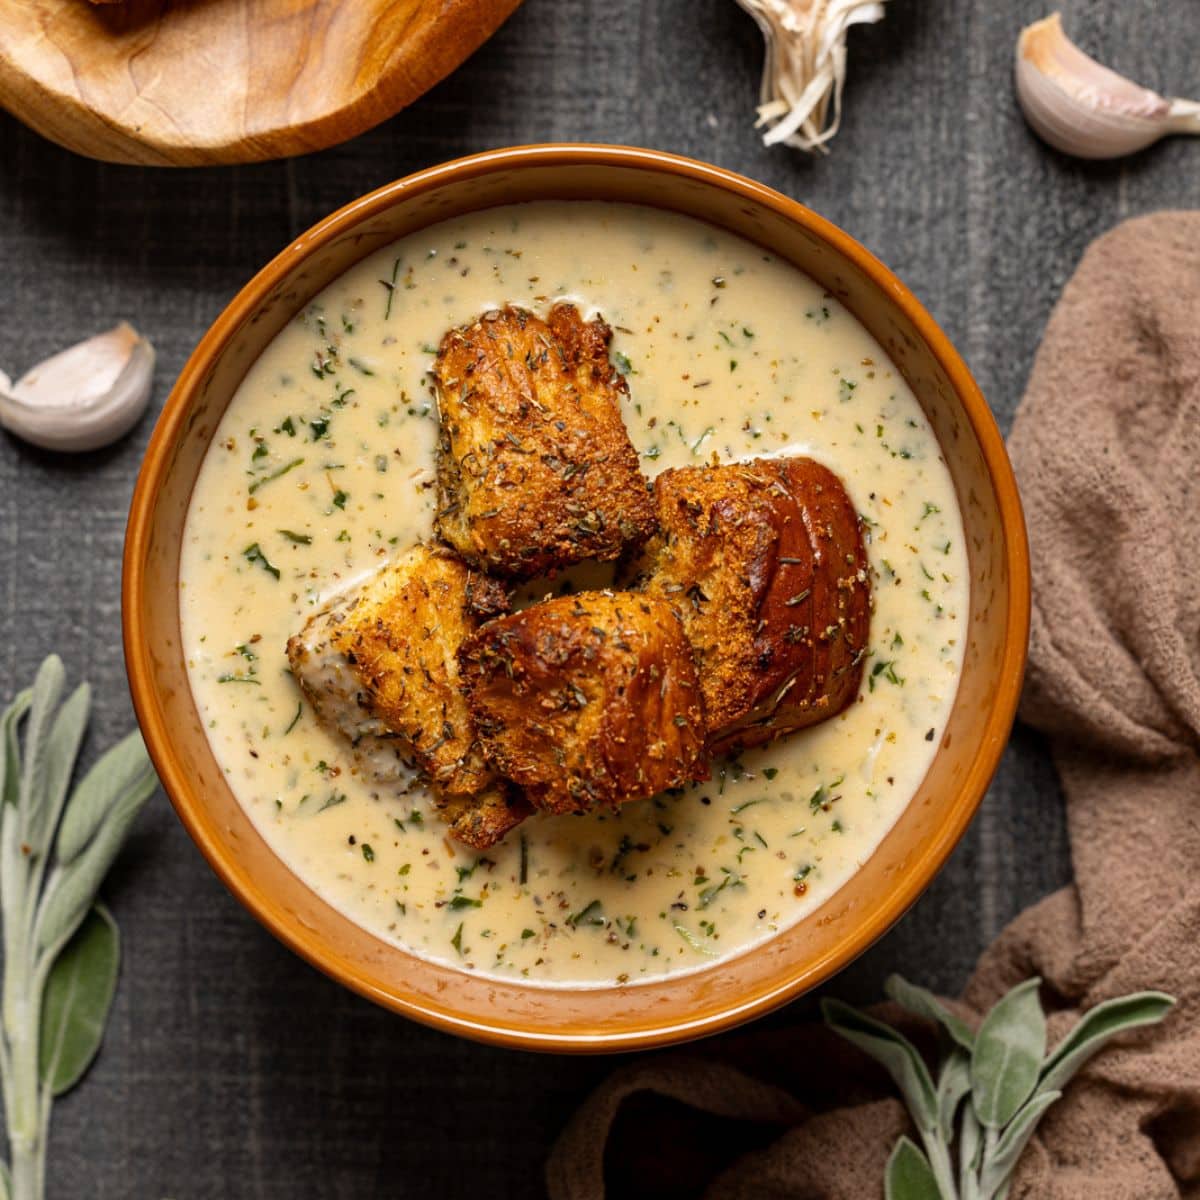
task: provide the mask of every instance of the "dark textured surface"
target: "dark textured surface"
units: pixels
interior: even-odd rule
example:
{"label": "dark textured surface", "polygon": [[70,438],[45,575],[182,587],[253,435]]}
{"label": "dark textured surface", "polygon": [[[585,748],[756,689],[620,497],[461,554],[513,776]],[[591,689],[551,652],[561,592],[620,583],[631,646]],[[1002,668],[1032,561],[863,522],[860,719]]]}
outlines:
{"label": "dark textured surface", "polygon": [[[1126,215],[1200,203],[1200,146],[1176,139],[1123,164],[1079,165],[1035,144],[1013,106],[1008,73],[1016,30],[1045,11],[1036,0],[893,0],[886,23],[854,32],[846,122],[828,159],[762,149],[750,125],[762,50],[754,26],[730,0],[529,0],[497,37],[420,104],[357,141],[307,159],[248,168],[174,173],[98,165],[69,155],[0,116],[0,362],[11,373],[124,315],[148,333],[161,351],[155,407],[207,324],[256,267],[331,208],[413,169],[491,146],[554,139],[623,141],[692,154],[750,174],[808,203],[867,243],[914,288],[964,353],[1007,430],[1050,306],[1088,241]],[[124,973],[103,1055],[84,1085],[55,1109],[50,1198],[272,1198],[539,1196],[543,1154],[573,1106],[611,1062],[533,1056],[469,1045],[385,1014],[324,980],[277,944],[223,891],[159,795],[107,889],[125,936]],[[98,689],[88,756],[130,724],[119,638],[119,560],[128,501],[151,419],[112,451],[68,461],[0,437],[0,693],[11,694],[52,648]],[[1068,878],[1069,862],[1057,786],[1040,741],[1019,728],[982,812],[943,874],[908,918],[832,985],[848,998],[873,999],[889,969],[941,988],[958,988],[980,949],[1011,915]],[[1165,90],[1197,90],[1194,0],[1131,6],[1066,0],[1067,28],[1110,62]],[[803,1002],[769,1020],[786,1024],[811,1013]]]}

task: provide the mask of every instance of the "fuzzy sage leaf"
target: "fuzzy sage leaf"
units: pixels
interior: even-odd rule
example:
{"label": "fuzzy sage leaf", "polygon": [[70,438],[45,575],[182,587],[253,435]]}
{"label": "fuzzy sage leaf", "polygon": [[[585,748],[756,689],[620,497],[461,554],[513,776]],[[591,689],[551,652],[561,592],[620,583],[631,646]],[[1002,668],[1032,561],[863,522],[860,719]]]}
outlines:
{"label": "fuzzy sage leaf", "polygon": [[915,1122],[923,1133],[936,1131],[938,1124],[937,1102],[934,1087],[927,1068],[919,1053],[907,1038],[891,1027],[866,1015],[838,1000],[827,998],[820,1004],[825,1020],[834,1031],[866,1053],[885,1068],[903,1094]]}
{"label": "fuzzy sage leaf", "polygon": [[65,672],[61,659],[52,654],[42,664],[35,679],[29,707],[18,802],[21,814],[22,834],[23,839],[30,824],[30,811],[44,787],[48,757],[48,734],[53,715],[65,683]]}
{"label": "fuzzy sage leaf", "polygon": [[1009,1179],[1044,1112],[1060,1098],[1061,1092],[1048,1091],[1039,1093],[1020,1109],[1005,1129],[993,1148],[984,1154],[979,1174],[979,1188],[981,1196],[989,1198],[997,1195]]}
{"label": "fuzzy sage leaf", "polygon": [[940,1200],[940,1191],[929,1163],[924,1153],[906,1136],[901,1136],[888,1159],[885,1175],[885,1200]]}
{"label": "fuzzy sage leaf", "polygon": [[0,893],[4,1018],[0,1025],[0,1063],[11,1164],[0,1163],[0,1200],[42,1200],[47,1136],[52,1099],[79,1081],[98,1052],[115,987],[119,963],[119,938],[111,915],[96,903],[96,895],[136,815],[154,789],[154,776],[139,736],[129,738],[101,759],[73,793],[68,793],[90,706],[90,691],[82,685],[62,703],[66,674],[58,657],[51,656],[43,663],[31,690],[20,693],[0,718]]}
{"label": "fuzzy sage leaf", "polygon": [[90,844],[75,860],[64,866],[56,865],[49,880],[36,925],[37,950],[41,952],[64,944],[73,934],[86,915],[99,888],[123,843],[131,825],[146,798],[145,793],[131,792],[118,796],[100,824]]}
{"label": "fuzzy sage leaf", "polygon": [[17,729],[18,723],[28,709],[31,702],[31,691],[27,689],[19,694],[8,707],[0,721],[0,732],[3,736],[0,740],[0,794],[4,803],[16,806],[18,799],[20,768]]}
{"label": "fuzzy sage leaf", "polygon": [[1014,1171],[1044,1112],[1059,1099],[1062,1087],[1091,1056],[1119,1033],[1161,1021],[1175,1001],[1161,992],[1146,992],[1104,1002],[1086,1014],[1047,1058],[1045,1054],[1046,1021],[1038,996],[1039,979],[1031,979],[1015,987],[999,1001],[974,1035],[931,993],[894,976],[886,984],[888,995],[910,1012],[929,1020],[945,1031],[935,1090],[927,1065],[907,1039],[891,1027],[832,999],[821,1003],[826,1020],[833,1030],[884,1065],[899,1087],[920,1134],[924,1149],[902,1136],[887,1163],[884,1191],[888,1200],[1007,1200]]}
{"label": "fuzzy sage leaf", "polygon": [[1029,1097],[1037,1084],[1046,1044],[1046,1021],[1038,996],[1040,979],[1034,978],[1018,985],[1002,998],[984,1020],[977,1035],[971,1062],[972,1100],[976,1115],[985,1128],[998,1129],[1006,1124]]}
{"label": "fuzzy sage leaf", "polygon": [[961,1114],[958,1156],[960,1185],[963,1199],[978,1197],[978,1174],[983,1147],[983,1130],[976,1117],[972,1106],[969,1102],[962,1107]]}
{"label": "fuzzy sage leaf", "polygon": [[953,1139],[954,1122],[961,1102],[970,1091],[970,1055],[960,1047],[955,1047],[946,1058],[940,1070],[936,1090],[939,1126],[943,1137],[949,1141]]}
{"label": "fuzzy sage leaf", "polygon": [[31,799],[26,841],[33,851],[44,859],[49,839],[61,816],[73,768],[85,731],[90,709],[90,690],[85,683],[77,688],[58,711],[51,725],[46,739],[44,768],[38,792]]}
{"label": "fuzzy sage leaf", "polygon": [[119,967],[119,933],[114,919],[103,905],[95,905],[54,963],[43,994],[39,1048],[39,1076],[52,1095],[57,1097],[72,1088],[89,1068],[99,1049],[116,985]]}
{"label": "fuzzy sage leaf", "polygon": [[54,849],[56,864],[64,866],[74,861],[90,842],[118,798],[123,795],[147,799],[157,785],[157,779],[147,756],[140,732],[135,730],[103,755],[85,775],[76,788],[69,809],[64,815]]}
{"label": "fuzzy sage leaf", "polygon": [[1148,991],[1105,1001],[1091,1009],[1065,1037],[1046,1060],[1041,1072],[1038,1087],[1039,1091],[1061,1090],[1080,1068],[1112,1038],[1123,1032],[1162,1021],[1176,1002],[1173,998],[1161,992]]}
{"label": "fuzzy sage leaf", "polygon": [[969,1052],[974,1049],[975,1035],[963,1020],[955,1015],[929,990],[910,983],[898,975],[893,974],[885,981],[884,988],[885,994],[912,1014],[929,1019],[937,1023],[946,1031],[956,1044]]}

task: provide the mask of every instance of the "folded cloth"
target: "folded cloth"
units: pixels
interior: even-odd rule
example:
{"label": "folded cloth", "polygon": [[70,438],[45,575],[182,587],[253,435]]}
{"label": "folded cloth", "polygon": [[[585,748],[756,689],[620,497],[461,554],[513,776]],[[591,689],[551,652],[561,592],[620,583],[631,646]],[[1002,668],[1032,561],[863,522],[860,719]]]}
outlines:
{"label": "folded cloth", "polygon": [[[1066,796],[1075,883],[1023,912],[983,955],[956,1011],[975,1019],[1021,978],[1041,975],[1052,1046],[1084,1008],[1143,987],[1170,991],[1180,1003],[1164,1025],[1126,1035],[1091,1061],[1047,1115],[1021,1162],[1011,1196],[1056,1200],[1146,1200],[1200,1196],[1200,607],[1200,212],[1165,212],[1126,222],[1091,245],[1051,318],[1009,441],[1030,526],[1034,587],[1030,664],[1020,716],[1047,734]],[[565,1130],[546,1167],[552,1200],[701,1196],[709,1200],[852,1200],[881,1195],[885,1159],[908,1118],[881,1073],[828,1031],[813,1025],[714,1041],[687,1056],[656,1056],[621,1069],[590,1098]]]}

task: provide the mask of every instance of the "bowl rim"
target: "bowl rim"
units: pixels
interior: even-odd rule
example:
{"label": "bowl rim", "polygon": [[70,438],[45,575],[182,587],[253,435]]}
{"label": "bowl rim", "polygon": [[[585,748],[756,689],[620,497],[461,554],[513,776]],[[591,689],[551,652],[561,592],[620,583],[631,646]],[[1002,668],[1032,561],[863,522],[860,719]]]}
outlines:
{"label": "bowl rim", "polygon": [[[1007,743],[1022,686],[1030,625],[1030,560],[1025,524],[1015,476],[991,409],[961,356],[918,299],[882,261],[832,222],[778,191],[732,171],[690,158],[646,148],[588,143],[541,143],[489,150],[425,168],[354,199],[299,235],[253,276],[218,315],[191,354],[171,390],[151,436],[132,496],[123,556],[122,617],[124,651],[133,706],[151,758],[178,817],[212,869],[243,906],[281,942],[315,968],[376,1004],[443,1031],[501,1046],[536,1050],[598,1052],[652,1048],[717,1033],[767,1012],[827,981],[885,934],[921,896],[958,843],[982,801]],[[889,895],[828,954],[800,968],[777,986],[697,1019],[683,1013],[659,1022],[649,1020],[612,1032],[544,1032],[504,1021],[472,1018],[432,1002],[394,994],[362,977],[353,963],[311,938],[233,869],[218,838],[210,836],[197,813],[204,807],[175,756],[166,722],[153,701],[151,655],[138,604],[145,588],[144,560],[155,502],[185,423],[188,400],[249,317],[298,264],[331,240],[398,203],[425,194],[449,181],[463,182],[496,172],[550,166],[634,168],[713,186],[765,208],[830,244],[881,289],[911,322],[948,378],[982,453],[996,492],[1009,578],[1007,619],[995,701],[986,716],[977,752],[945,820],[922,847]]]}

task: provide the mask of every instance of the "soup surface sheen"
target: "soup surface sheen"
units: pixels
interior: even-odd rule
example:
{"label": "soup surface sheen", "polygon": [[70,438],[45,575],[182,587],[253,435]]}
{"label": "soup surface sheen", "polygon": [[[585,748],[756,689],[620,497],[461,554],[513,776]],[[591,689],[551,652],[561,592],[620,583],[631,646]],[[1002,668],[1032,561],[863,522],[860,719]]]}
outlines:
{"label": "soup surface sheen", "polygon": [[[907,385],[875,342],[849,313],[805,276],[761,249],[688,218],[633,206],[561,202],[498,208],[431,227],[371,256],[332,284],[274,340],[240,386],[214,439],[191,500],[181,567],[181,616],[191,685],[208,737],[236,795],[271,848],[323,898],[376,935],[424,956],[482,973],[555,985],[631,982],[713,965],[788,926],[826,900],[874,850],[915,791],[934,753],[955,696],[967,607],[967,565],[955,495],[935,438]],[[390,794],[362,779],[348,744],[318,726],[287,670],[285,640],[334,594],[432,531],[437,413],[427,371],[444,331],[508,300],[541,310],[560,297],[603,315],[614,328],[613,357],[632,389],[623,416],[646,471],[769,454],[809,454],[838,472],[867,523],[874,592],[869,658],[859,699],[841,717],[714,767],[712,781],[606,814],[531,820],[483,855],[449,841],[425,793]],[[532,594],[605,581],[596,566],[535,585]]]}

